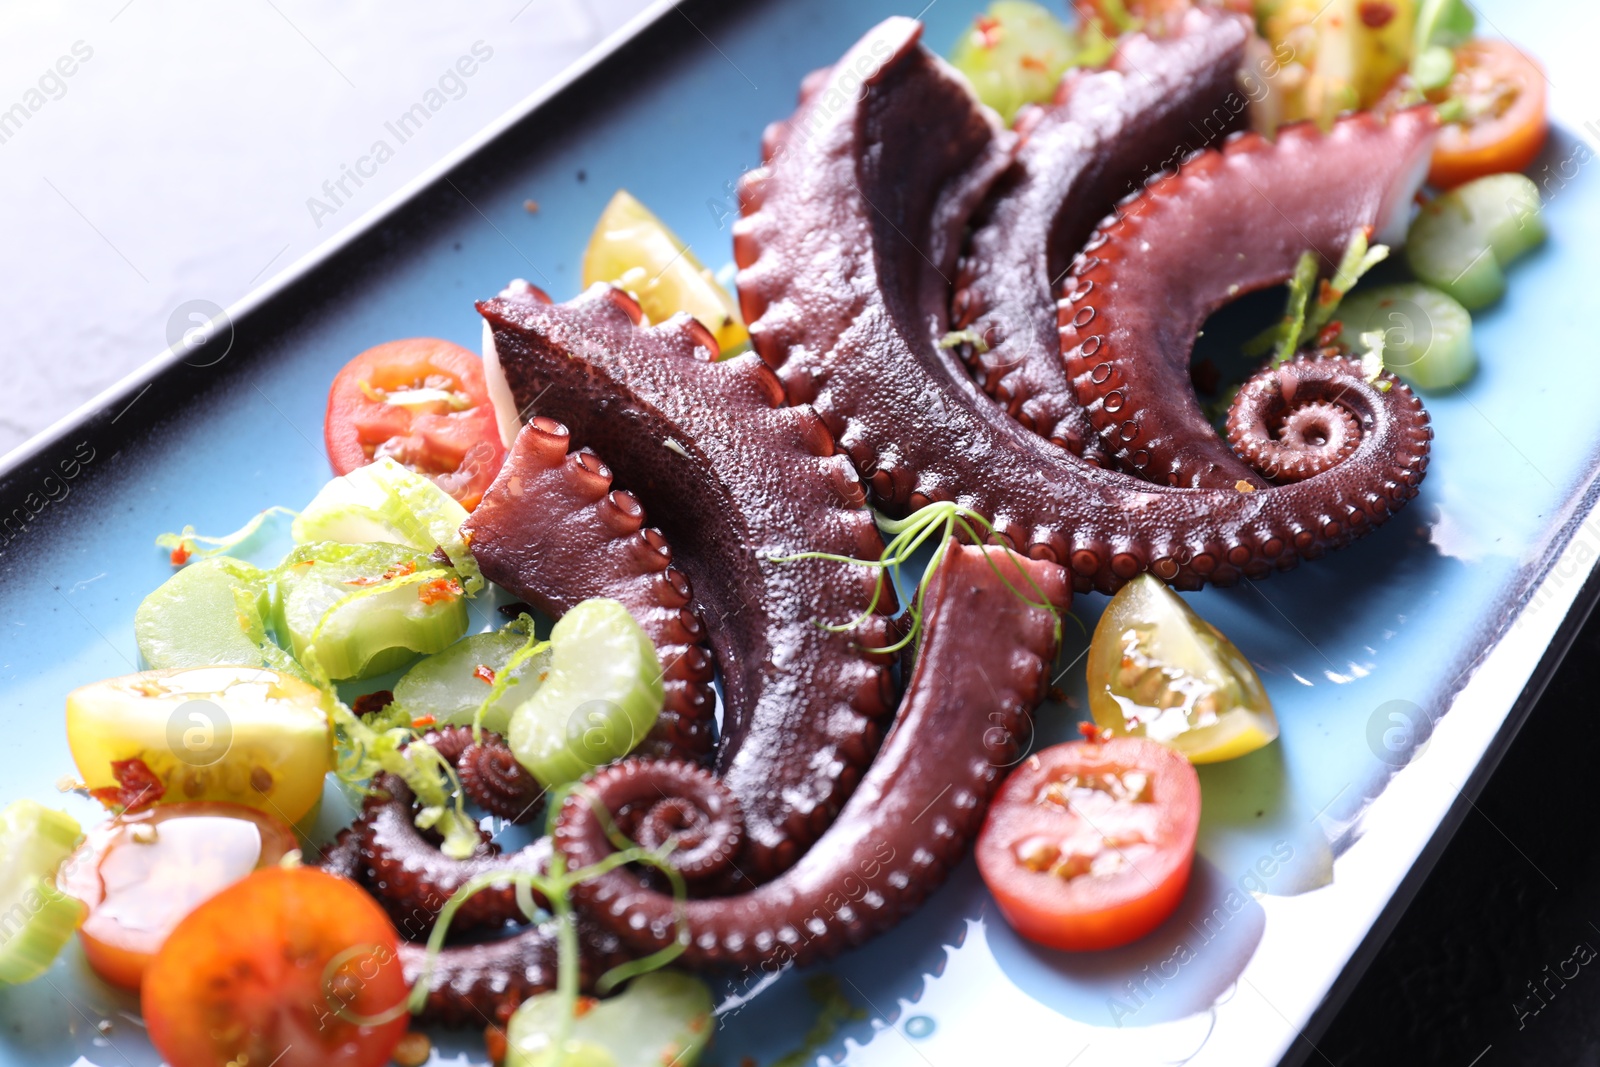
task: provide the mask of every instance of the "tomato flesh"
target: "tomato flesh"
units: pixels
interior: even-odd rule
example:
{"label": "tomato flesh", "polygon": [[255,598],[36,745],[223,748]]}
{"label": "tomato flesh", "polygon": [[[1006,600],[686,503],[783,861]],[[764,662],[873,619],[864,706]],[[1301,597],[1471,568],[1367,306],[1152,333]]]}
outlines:
{"label": "tomato flesh", "polygon": [[337,375],[330,390],[324,440],[335,472],[342,475],[386,455],[412,470],[427,476],[471,511],[492,482],[506,454],[489,399],[481,359],[473,352],[440,339],[414,338],[381,344],[356,356]]}
{"label": "tomato flesh", "polygon": [[1547,139],[1546,79],[1540,66],[1507,41],[1485,39],[1467,42],[1456,50],[1456,73],[1445,93],[1462,103],[1465,117],[1443,126],[1430,169],[1429,182],[1445,189],[1491,174],[1525,170],[1537,156]]}
{"label": "tomato flesh", "polygon": [[140,1001],[151,1041],[171,1067],[222,1067],[231,1063],[278,1067],[383,1067],[407,1029],[408,1017],[401,1008],[408,991],[398,954],[398,935],[380,906],[356,884],[314,868],[273,868],[256,871],[207,900],[180,922],[145,973]]}
{"label": "tomato flesh", "polygon": [[297,845],[291,827],[277,817],[239,804],[183,801],[113,818],[90,831],[84,844],[64,867],[63,890],[87,904],[90,912],[79,932],[86,959],[101,979],[124,988],[137,991],[146,968],[169,934],[187,914],[207,898],[256,869],[276,864]]}
{"label": "tomato flesh", "polygon": [[1127,944],[1154,930],[1177,906],[1188,884],[1200,813],[1200,785],[1193,767],[1178,752],[1142,737],[1119,737],[1104,741],[1081,741],[1054,746],[1026,759],[1003,785],[993,803],[975,848],[978,867],[1003,916],[1020,935],[1047,947],[1072,951],[1100,950]]}

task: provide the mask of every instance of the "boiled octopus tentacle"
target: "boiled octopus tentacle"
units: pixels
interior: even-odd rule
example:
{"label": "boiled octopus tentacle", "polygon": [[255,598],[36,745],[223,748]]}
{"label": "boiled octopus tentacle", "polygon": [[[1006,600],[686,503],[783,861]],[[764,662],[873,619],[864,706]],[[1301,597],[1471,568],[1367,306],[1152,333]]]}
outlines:
{"label": "boiled octopus tentacle", "polygon": [[[1417,493],[1432,432],[1419,402],[1397,378],[1379,376],[1388,391],[1363,390],[1364,376],[1349,378],[1362,441],[1339,465],[1299,482],[1267,488],[1177,488],[1101,469],[1025,429],[977,387],[957,359],[937,344],[947,331],[949,284],[962,224],[1005,161],[1009,136],[978,106],[965,82],[917,44],[921,26],[910,19],[889,19],[858,44],[834,70],[872,69],[863,92],[845,93],[836,84],[814,92],[796,115],[765,138],[767,164],[747,175],[734,241],[741,300],[756,351],[777,370],[791,402],[812,404],[889,511],[903,511],[936,500],[955,500],[992,520],[998,541],[1071,568],[1077,588],[1110,591],[1144,570],[1181,588],[1230,583],[1293,566],[1369,531]],[[1305,189],[1261,189],[1287,212],[1345,210],[1319,204],[1321,175],[1340,168],[1365,171],[1369,188],[1388,189],[1385,204],[1403,204],[1426,165],[1436,121],[1424,112],[1403,113],[1362,141],[1372,150],[1351,159],[1334,137],[1306,143],[1321,167]],[[1126,261],[1105,285],[1140,284],[1138,270],[1184,271],[1203,251],[1208,226],[1227,221],[1203,216],[1138,265]],[[1188,285],[1162,298],[1177,319],[1199,321],[1190,302],[1226,293],[1232,277],[1194,271]],[[1201,157],[1173,181],[1201,183],[1217,166]],[[1134,424],[1128,460],[1140,461],[1138,438],[1162,429]],[[1071,310],[1067,322],[1086,329],[1099,312]],[[1253,200],[1235,206],[1241,216],[1258,204]],[[1136,217],[1139,200],[1122,209]],[[1252,147],[1238,158],[1260,159]]]}
{"label": "boiled octopus tentacle", "polygon": [[[1063,366],[1055,305],[1056,292],[1074,257],[1112,205],[1140,188],[1149,174],[1176,166],[1182,157],[1233,131],[1246,111],[1238,79],[1252,31],[1247,18],[1218,11],[1192,9],[1182,17],[1173,36],[1155,40],[1143,33],[1124,35],[1106,69],[1069,71],[1050,106],[1025,112],[1018,124],[1020,139],[1015,157],[978,213],[956,276],[951,304],[954,329],[979,335],[983,344],[964,343],[957,348],[984,389],[1024,425],[1099,466],[1118,468],[1115,456],[1090,421]],[[1213,435],[1209,436],[1218,478],[1205,484],[1233,484],[1241,478],[1264,484]]]}
{"label": "boiled octopus tentacle", "polygon": [[[740,895],[678,901],[627,870],[617,870],[575,889],[575,901],[586,916],[613,932],[637,952],[672,944],[680,906],[689,930],[683,961],[688,966],[805,964],[860,943],[900,921],[942,882],[980,827],[988,801],[1007,768],[1021,757],[1016,746],[1046,689],[1057,646],[1056,615],[1021,598],[1043,594],[1061,611],[1070,599],[1069,581],[1063,569],[997,549],[949,543],[925,595],[925,631],[902,706],[881,752],[836,821],[796,865],[773,881]],[[555,833],[557,844],[574,864],[593,864],[614,850],[595,809],[614,811],[651,798],[653,783],[631,759],[598,771],[562,805]],[[680,764],[679,790],[666,799],[700,807],[701,846],[726,847],[737,817],[714,778]]]}
{"label": "boiled octopus tentacle", "polygon": [[640,755],[708,761],[714,742],[716,696],[712,685],[714,665],[688,577],[673,563],[673,550],[660,530],[647,526],[644,508],[632,493],[612,487],[612,471],[591,451],[569,451],[570,434],[560,422],[540,416],[522,427],[496,480],[462,529],[485,576],[545,613],[558,617],[584,598],[609,597],[623,603],[652,640],[662,667],[665,701],[657,722],[635,751]]}
{"label": "boiled octopus tentacle", "polygon": [[848,633],[827,630],[818,623],[849,623],[873,605],[877,571],[815,559],[775,560],[812,551],[876,561],[884,547],[854,470],[813,411],[783,405],[783,388],[754,355],[716,362],[717,346],[709,331],[686,315],[643,328],[639,306],[622,291],[598,285],[570,303],[549,306],[504,296],[478,305],[491,328],[490,376],[500,376],[521,411],[560,420],[578,448],[593,447],[644,504],[670,540],[710,625],[712,645],[721,666],[726,711],[715,771],[743,809],[746,835],[738,867],[753,879],[767,878],[789,866],[828,827],[875,753],[896,700],[890,656],[876,651],[890,643],[889,596]]}
{"label": "boiled octopus tentacle", "polygon": [[1189,388],[1193,340],[1209,315],[1233,298],[1287,281],[1303,253],[1312,249],[1329,265],[1337,263],[1355,232],[1389,244],[1403,242],[1412,193],[1427,165],[1438,120],[1430,107],[1397,112],[1386,124],[1367,112],[1342,118],[1325,134],[1309,123],[1283,128],[1273,143],[1252,132],[1186,161],[1175,175],[1160,177],[1095,231],[1062,284],[1059,308],[1060,352],[1091,420],[1123,466],[1172,485],[1202,484],[1223,448]]}
{"label": "boiled octopus tentacle", "polygon": [[[454,859],[441,852],[436,841],[415,825],[414,795],[402,779],[388,772],[375,777],[373,793],[366,799],[358,831],[363,868],[360,879],[391,915],[403,935],[412,938],[426,937],[448,899],[471,879],[490,872],[543,870],[549,859],[550,846],[546,837],[507,855],[486,840],[470,858]],[[466,767],[484,768],[494,775],[508,795],[530,798],[513,814],[524,816],[533,810],[542,791],[531,775],[517,764],[505,742],[492,732],[483,732],[481,741],[474,744],[469,727],[449,727],[424,734],[421,738],[456,766],[462,777],[483,777],[481,771],[463,771]],[[454,933],[496,927],[525,919],[517,903],[515,887],[509,883],[484,889],[466,900],[455,915],[451,928]]]}
{"label": "boiled octopus tentacle", "polygon": [[472,728],[465,726],[448,726],[427,732],[423,738],[448,762],[454,765],[467,798],[490,813],[515,824],[526,824],[538,811],[538,803],[544,791],[538,780],[518,762],[508,745],[494,732],[483,732],[481,740],[474,740]]}
{"label": "boiled octopus tentacle", "polygon": [[[551,920],[529,926],[502,940],[445,946],[428,969],[428,995],[419,1020],[449,1026],[503,1024],[511,1009],[532,995],[556,988],[558,952],[556,928]],[[587,991],[606,970],[631,958],[615,935],[586,919],[579,918],[579,985]],[[399,953],[406,982],[413,985],[421,978],[427,960],[426,947],[420,944],[402,940]]]}

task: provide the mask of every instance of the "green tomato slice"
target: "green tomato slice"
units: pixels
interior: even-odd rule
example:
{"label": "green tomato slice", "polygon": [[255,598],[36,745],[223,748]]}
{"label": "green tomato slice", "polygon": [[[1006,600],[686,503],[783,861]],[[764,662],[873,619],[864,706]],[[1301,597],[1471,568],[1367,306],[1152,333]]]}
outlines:
{"label": "green tomato slice", "polygon": [[134,624],[137,646],[147,665],[154,669],[215,665],[264,666],[261,649],[267,600],[265,575],[250,565],[223,555],[190,563],[149,594],[136,610]]}
{"label": "green tomato slice", "polygon": [[560,1061],[568,1067],[695,1067],[712,1034],[712,996],[705,983],[688,975],[671,971],[655,971],[634,978],[620,995],[603,1001],[581,1001],[581,1012],[572,1020],[562,1057],[557,1056],[553,1040],[559,1028],[562,1000],[556,991],[535,995],[521,1004],[508,1022],[506,1067],[540,1067]]}
{"label": "green tomato slice", "polygon": [[1279,728],[1269,700],[1254,668],[1228,639],[1195,613],[1179,595],[1147,573],[1127,583],[1112,599],[1093,633],[1087,668],[1090,710],[1097,725],[1117,736],[1141,736],[1169,745],[1197,764],[1233,759],[1265,746],[1278,736]]}
{"label": "green tomato slice", "polygon": [[[490,688],[515,653],[526,644],[525,634],[508,629],[469,636],[439,653],[420,660],[393,687],[394,698],[414,717],[432,715],[440,725],[471,725],[480,705],[490,694]],[[518,704],[525,703],[538,689],[549,667],[552,654],[548,649],[531,657],[511,670],[512,685],[486,710],[482,726],[503,736],[509,729],[511,713]]]}
{"label": "green tomato slice", "polygon": [[532,697],[519,704],[511,715],[508,741],[518,761],[548,787],[559,786],[623,756],[642,741],[655,722],[664,701],[663,673],[652,642],[624,607],[613,599],[595,598],[576,605],[557,622],[551,633],[551,659],[544,681]]}
{"label": "green tomato slice", "polygon": [[1474,180],[1439,196],[1425,204],[1410,228],[1405,255],[1418,279],[1440,289],[1471,311],[1499,300],[1506,287],[1504,269],[1547,238],[1537,186],[1522,174],[1497,174]]}
{"label": "green tomato slice", "polygon": [[0,813],[0,855],[6,858],[0,869],[0,984],[20,984],[38,977],[46,971],[88,913],[85,904],[57,889],[56,877],[61,864],[73,853],[83,836],[78,823],[67,814],[46,808],[30,799],[18,799]]}
{"label": "green tomato slice", "polygon": [[[273,625],[279,640],[286,643],[297,661],[307,663],[307,651],[314,648],[316,663],[330,679],[368,678],[406,665],[418,655],[441,652],[464,635],[469,618],[456,572],[407,547],[395,544],[348,544],[317,542],[296,547],[280,568],[272,604]],[[369,592],[401,579],[408,583],[378,592]]]}
{"label": "green tomato slice", "polygon": [[1355,291],[1342,302],[1337,314],[1341,327],[1340,342],[1360,352],[1362,335],[1380,331],[1384,335],[1384,366],[1411,384],[1424,389],[1439,389],[1459,384],[1470,378],[1476,367],[1470,314],[1462,305],[1442,291],[1423,284],[1408,283]]}

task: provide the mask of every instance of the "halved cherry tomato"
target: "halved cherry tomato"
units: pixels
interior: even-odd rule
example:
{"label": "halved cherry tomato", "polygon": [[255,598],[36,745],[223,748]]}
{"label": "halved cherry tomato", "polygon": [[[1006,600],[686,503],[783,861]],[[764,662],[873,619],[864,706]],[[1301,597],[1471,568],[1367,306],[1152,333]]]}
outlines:
{"label": "halved cherry tomato", "polygon": [[1486,39],[1470,41],[1456,49],[1456,73],[1440,97],[1460,99],[1465,115],[1442,128],[1429,173],[1429,182],[1442,188],[1449,188],[1489,174],[1523,170],[1535,159],[1547,139],[1546,78],[1539,65],[1507,41]]}
{"label": "halved cherry tomato", "polygon": [[171,1067],[220,1067],[243,1064],[260,1067],[383,1067],[409,1025],[403,1004],[408,992],[399,958],[397,932],[377,902],[353,882],[316,869],[275,867],[254,872],[206,901],[180,922],[146,971],[140,1003],[152,1043]]}
{"label": "halved cherry tomato", "polygon": [[1081,741],[1054,746],[1026,759],[1013,773],[996,796],[977,842],[976,859],[982,876],[1006,920],[1024,937],[1052,948],[1075,951],[1106,949],[1129,943],[1152,931],[1177,907],[1189,880],[1201,805],[1198,776],[1186,759],[1170,748],[1141,737],[1122,737],[1104,741]]}
{"label": "halved cherry tomato", "polygon": [[437,339],[416,338],[383,343],[356,356],[337,375],[330,390],[325,427],[325,444],[335,472],[342,475],[386,455],[412,470],[426,475],[469,510],[475,507],[499,469],[506,453],[487,392],[481,358],[465,348]]}
{"label": "halved cherry tomato", "polygon": [[62,868],[61,889],[88,905],[90,912],[79,932],[84,952],[91,967],[107,982],[136,991],[146,968],[169,934],[192,909],[215,893],[258,868],[276,864],[297,845],[291,827],[276,816],[240,805],[211,802],[178,802],[114,818],[90,830],[83,844]]}

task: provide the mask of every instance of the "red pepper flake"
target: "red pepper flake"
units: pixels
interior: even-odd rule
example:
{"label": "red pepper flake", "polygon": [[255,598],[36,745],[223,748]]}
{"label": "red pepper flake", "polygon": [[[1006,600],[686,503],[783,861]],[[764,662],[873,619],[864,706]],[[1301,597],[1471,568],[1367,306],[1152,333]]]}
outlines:
{"label": "red pepper flake", "polygon": [[508,1043],[504,1029],[499,1026],[490,1025],[485,1028],[484,1037],[487,1052],[491,1062],[498,1063],[503,1062],[508,1053]]}
{"label": "red pepper flake", "polygon": [[318,560],[314,559],[309,559],[303,560],[293,565],[297,567],[307,567],[315,564]]}
{"label": "red pepper flake", "polygon": [[1047,63],[1038,57],[1028,54],[1024,54],[1020,60],[1020,66],[1024,69],[1044,73],[1048,73],[1049,68]]}
{"label": "red pepper flake", "polygon": [[111,772],[119,784],[90,790],[92,796],[108,807],[120,806],[125,814],[138,812],[158,801],[166,792],[165,786],[142,759],[136,757],[131,759],[111,761]]}
{"label": "red pepper flake", "polygon": [[418,587],[418,598],[424,605],[432,605],[442,601],[447,602],[455,599],[462,595],[462,586],[453,578],[446,577],[431,580],[423,583]]}
{"label": "red pepper flake", "polygon": [[379,690],[356,697],[352,704],[352,710],[358,715],[363,716],[381,711],[394,701],[394,696],[391,690]]}
{"label": "red pepper flake", "polygon": [[170,552],[170,558],[171,564],[175,567],[181,567],[190,559],[193,553],[186,542],[181,542]]}
{"label": "red pepper flake", "polygon": [[984,48],[994,48],[998,43],[1001,36],[1001,24],[998,19],[986,16],[980,16],[975,22],[975,28],[981,39]]}
{"label": "red pepper flake", "polygon": [[598,1002],[597,998],[585,996],[579,996],[576,1000],[574,1007],[574,1018],[581,1018],[594,1008]]}
{"label": "red pepper flake", "polygon": [[474,677],[488,685],[493,685],[496,679],[496,672],[491,668],[483,664],[477,664],[472,673]]}
{"label": "red pepper flake", "polygon": [[419,730],[426,729],[436,725],[437,721],[436,716],[429,714],[412,719],[412,727]]}
{"label": "red pepper flake", "polygon": [[1095,723],[1091,721],[1078,722],[1078,729],[1084,740],[1093,743],[1103,743],[1111,740],[1113,735],[1110,730],[1103,730]]}
{"label": "red pepper flake", "polygon": [[1359,15],[1364,25],[1369,28],[1375,30],[1380,29],[1387,25],[1396,15],[1396,9],[1392,4],[1381,0],[1365,0],[1358,7]]}
{"label": "red pepper flake", "polygon": [[393,565],[379,577],[363,576],[348,580],[343,583],[360,587],[367,587],[391,581],[415,573],[416,566],[414,561],[407,561]]}
{"label": "red pepper flake", "polygon": [[1316,343],[1318,347],[1325,348],[1335,345],[1342,333],[1342,323],[1338,320],[1333,320],[1319,332]]}

